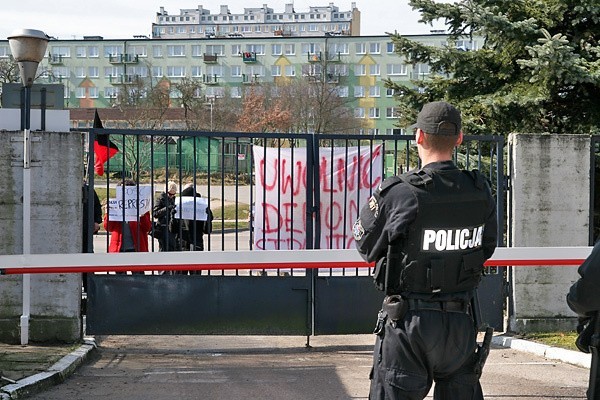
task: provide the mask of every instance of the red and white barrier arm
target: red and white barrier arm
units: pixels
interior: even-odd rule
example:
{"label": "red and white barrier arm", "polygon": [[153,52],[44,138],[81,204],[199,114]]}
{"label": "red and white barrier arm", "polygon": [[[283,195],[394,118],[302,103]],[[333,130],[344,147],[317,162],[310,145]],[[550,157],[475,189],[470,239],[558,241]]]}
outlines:
{"label": "red and white barrier arm", "polygon": [[[57,254],[0,255],[0,275],[16,274],[108,272],[159,270],[163,271],[178,270],[292,269],[333,268],[368,268],[374,266],[363,260],[355,249],[345,250],[295,250],[183,252],[123,253]],[[590,253],[593,247],[521,247],[517,248],[497,248],[492,258],[485,263],[486,266],[579,266]]]}

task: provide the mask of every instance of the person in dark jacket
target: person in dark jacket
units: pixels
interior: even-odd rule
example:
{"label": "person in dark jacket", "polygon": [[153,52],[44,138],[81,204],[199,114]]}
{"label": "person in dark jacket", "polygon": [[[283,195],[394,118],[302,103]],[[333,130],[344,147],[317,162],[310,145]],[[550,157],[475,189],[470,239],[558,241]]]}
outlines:
{"label": "person in dark jacket", "polygon": [[[180,232],[179,234],[183,251],[184,250],[197,251],[204,251],[204,234],[210,234],[212,230],[212,223],[213,215],[208,206],[206,209],[207,219],[206,221],[198,220],[190,220],[184,219],[180,220]],[[186,196],[201,197],[201,194],[197,192],[192,184],[188,184],[181,192],[181,196]],[[190,274],[201,274],[200,270],[195,271],[189,271]]]}
{"label": "person in dark jacket", "polygon": [[353,227],[353,234],[359,252],[366,261],[377,263],[374,273],[376,286],[386,294],[377,322],[369,399],[374,400],[409,400],[425,398],[435,381],[434,399],[481,400],[484,396],[479,382],[480,368],[477,353],[477,331],[469,305],[483,273],[483,264],[495,251],[497,236],[496,205],[486,178],[480,172],[459,170],[452,160],[454,148],[461,144],[463,137],[460,112],[447,102],[432,102],[424,105],[416,121],[416,144],[423,167],[383,181],[362,209]]}
{"label": "person in dark jacket", "polygon": [[579,319],[577,330],[579,334],[576,343],[579,350],[586,353],[590,352],[589,348],[597,317],[600,307],[600,240],[595,244],[590,254],[578,269],[580,277],[570,288],[566,298],[568,306],[578,315]]}
{"label": "person in dark jacket", "polygon": [[178,189],[178,184],[170,180],[167,184],[167,191],[160,194],[153,208],[153,216],[158,222],[153,233],[154,237],[159,241],[159,251],[180,251],[180,246],[177,235],[179,229],[178,224],[178,220],[174,218],[176,205],[175,199]]}

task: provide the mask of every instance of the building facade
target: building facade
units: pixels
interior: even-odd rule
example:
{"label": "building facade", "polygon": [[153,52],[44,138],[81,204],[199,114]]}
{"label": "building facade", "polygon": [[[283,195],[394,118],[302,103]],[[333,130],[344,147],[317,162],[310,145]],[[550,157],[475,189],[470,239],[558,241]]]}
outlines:
{"label": "building facade", "polygon": [[280,12],[276,12],[266,4],[259,8],[244,8],[244,13],[232,14],[227,5],[221,5],[218,13],[212,13],[201,5],[194,9],[181,9],[179,15],[170,15],[162,6],[156,16],[156,22],[152,24],[152,37],[166,39],[197,38],[250,37],[275,37],[279,36],[290,37],[335,36],[360,36],[360,11],[356,8],[356,3],[352,2],[350,11],[342,11],[332,3],[326,6],[314,6],[305,11],[296,12],[293,3],[285,4],[285,8]]}
{"label": "building facade", "polygon": [[[430,67],[424,64],[410,65],[394,52],[394,47],[389,36],[340,36],[294,37],[278,36],[265,38],[251,38],[243,37],[188,39],[158,39],[142,38],[105,40],[100,37],[87,37],[77,40],[51,40],[48,46],[48,54],[39,67],[40,77],[35,83],[62,83],[65,87],[65,108],[105,108],[113,106],[119,90],[142,81],[171,84],[179,82],[185,78],[192,78],[203,82],[202,96],[241,98],[249,85],[274,84],[295,79],[307,79],[326,74],[329,83],[336,86],[338,94],[354,112],[354,117],[361,120],[360,134],[391,134],[397,127],[396,101],[392,92],[383,85],[386,79],[407,83],[411,80],[427,79]],[[448,46],[448,37],[444,33],[409,37],[424,44],[435,46]],[[477,40],[471,41],[466,40],[451,44],[464,49],[477,49]],[[0,41],[0,58],[10,59],[8,40]],[[177,99],[178,93],[172,89],[171,98]]]}

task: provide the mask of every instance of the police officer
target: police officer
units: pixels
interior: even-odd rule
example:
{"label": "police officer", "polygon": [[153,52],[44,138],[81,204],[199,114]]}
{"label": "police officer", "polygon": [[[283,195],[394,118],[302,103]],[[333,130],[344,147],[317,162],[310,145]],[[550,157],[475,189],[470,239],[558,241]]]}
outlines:
{"label": "police officer", "polygon": [[576,341],[576,345],[582,352],[589,353],[589,347],[600,309],[600,296],[597,295],[600,288],[600,240],[595,244],[590,254],[578,269],[580,277],[570,288],[567,298],[567,303],[570,308],[579,315],[579,323],[577,329],[579,335]]}
{"label": "police officer", "polygon": [[483,399],[477,366],[477,331],[468,307],[482,274],[484,261],[493,255],[496,245],[497,216],[495,202],[486,178],[476,171],[460,171],[452,161],[453,149],[463,141],[460,112],[447,102],[433,102],[425,105],[418,115],[416,126],[416,144],[423,167],[385,180],[362,209],[353,229],[358,251],[368,262],[377,262],[374,274],[376,286],[386,294],[375,332],[378,336],[374,350],[374,364],[371,373],[370,399],[424,399],[435,381],[434,398],[460,400]]}

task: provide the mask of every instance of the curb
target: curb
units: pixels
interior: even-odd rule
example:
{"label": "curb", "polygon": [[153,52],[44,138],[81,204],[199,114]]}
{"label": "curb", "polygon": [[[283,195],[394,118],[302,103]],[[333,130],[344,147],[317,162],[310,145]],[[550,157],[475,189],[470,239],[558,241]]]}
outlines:
{"label": "curb", "polygon": [[23,398],[40,392],[64,381],[83,363],[88,360],[93,351],[97,348],[94,338],[84,338],[84,344],[59,360],[45,371],[22,379],[14,383],[0,387],[0,400],[14,400]]}
{"label": "curb", "polygon": [[591,364],[591,354],[586,354],[581,352],[554,347],[521,339],[516,339],[512,337],[500,335],[492,337],[492,343],[504,347],[535,354],[549,359],[556,360],[582,367],[586,368],[590,368]]}

